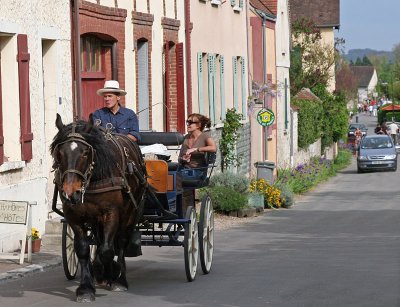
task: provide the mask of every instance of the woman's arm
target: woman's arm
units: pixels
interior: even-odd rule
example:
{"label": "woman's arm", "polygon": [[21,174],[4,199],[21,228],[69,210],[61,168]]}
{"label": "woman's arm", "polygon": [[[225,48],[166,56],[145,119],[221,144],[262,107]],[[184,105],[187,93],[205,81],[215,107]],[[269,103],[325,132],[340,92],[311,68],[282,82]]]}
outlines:
{"label": "woman's arm", "polygon": [[189,154],[193,153],[194,152],[210,152],[214,153],[217,151],[217,147],[215,141],[210,137],[206,139],[206,146],[192,148],[188,149],[186,153]]}

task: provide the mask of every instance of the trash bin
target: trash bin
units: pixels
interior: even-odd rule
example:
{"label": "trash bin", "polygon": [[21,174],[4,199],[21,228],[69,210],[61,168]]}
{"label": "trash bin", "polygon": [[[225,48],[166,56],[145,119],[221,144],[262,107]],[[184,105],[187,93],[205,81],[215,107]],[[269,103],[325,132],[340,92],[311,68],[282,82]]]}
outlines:
{"label": "trash bin", "polygon": [[268,161],[259,161],[254,164],[257,169],[257,179],[263,179],[267,181],[268,183],[273,184],[274,180],[273,173],[274,168],[276,167],[274,162]]}

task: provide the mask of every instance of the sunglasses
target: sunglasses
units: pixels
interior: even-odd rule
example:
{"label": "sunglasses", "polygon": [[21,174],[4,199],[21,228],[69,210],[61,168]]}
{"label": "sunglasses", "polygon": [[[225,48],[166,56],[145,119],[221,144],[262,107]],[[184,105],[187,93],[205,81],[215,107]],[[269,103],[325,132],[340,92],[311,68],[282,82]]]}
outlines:
{"label": "sunglasses", "polygon": [[186,120],[186,124],[189,125],[191,125],[195,123],[200,123],[198,121]]}

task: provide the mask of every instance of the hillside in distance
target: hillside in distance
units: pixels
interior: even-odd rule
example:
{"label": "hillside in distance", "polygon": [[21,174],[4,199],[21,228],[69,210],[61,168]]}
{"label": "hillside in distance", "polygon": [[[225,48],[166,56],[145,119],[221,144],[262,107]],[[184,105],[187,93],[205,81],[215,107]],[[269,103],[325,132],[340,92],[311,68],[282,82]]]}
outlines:
{"label": "hillside in distance", "polygon": [[354,64],[359,57],[362,61],[362,58],[365,56],[369,57],[367,56],[375,55],[387,57],[387,58],[389,62],[393,62],[394,57],[393,52],[389,51],[382,51],[366,48],[368,49],[353,49],[349,50],[347,54],[344,54],[344,57],[349,61],[353,61]]}

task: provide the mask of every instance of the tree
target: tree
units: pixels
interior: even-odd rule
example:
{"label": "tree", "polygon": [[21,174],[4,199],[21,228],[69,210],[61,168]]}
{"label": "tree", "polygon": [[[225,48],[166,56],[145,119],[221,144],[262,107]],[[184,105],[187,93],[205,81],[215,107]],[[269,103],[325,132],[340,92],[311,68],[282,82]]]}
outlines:
{"label": "tree", "polygon": [[355,64],[355,66],[362,66],[363,64],[363,63],[359,57],[357,57]]}
{"label": "tree", "polygon": [[336,91],[338,91],[343,92],[347,100],[350,100],[354,98],[357,94],[358,88],[358,84],[357,80],[348,63],[347,63],[342,59],[339,63],[337,68],[336,71]]}
{"label": "tree", "polygon": [[334,47],[323,44],[321,34],[313,22],[304,18],[302,18],[292,23],[293,45],[291,56],[290,78],[291,92],[295,94],[305,87],[311,89],[318,84],[323,84],[326,86],[331,78],[334,77],[332,69],[334,67],[336,56],[336,51]]}
{"label": "tree", "polygon": [[362,61],[362,65],[365,66],[372,66],[372,64],[368,57],[365,55],[364,54]]}

